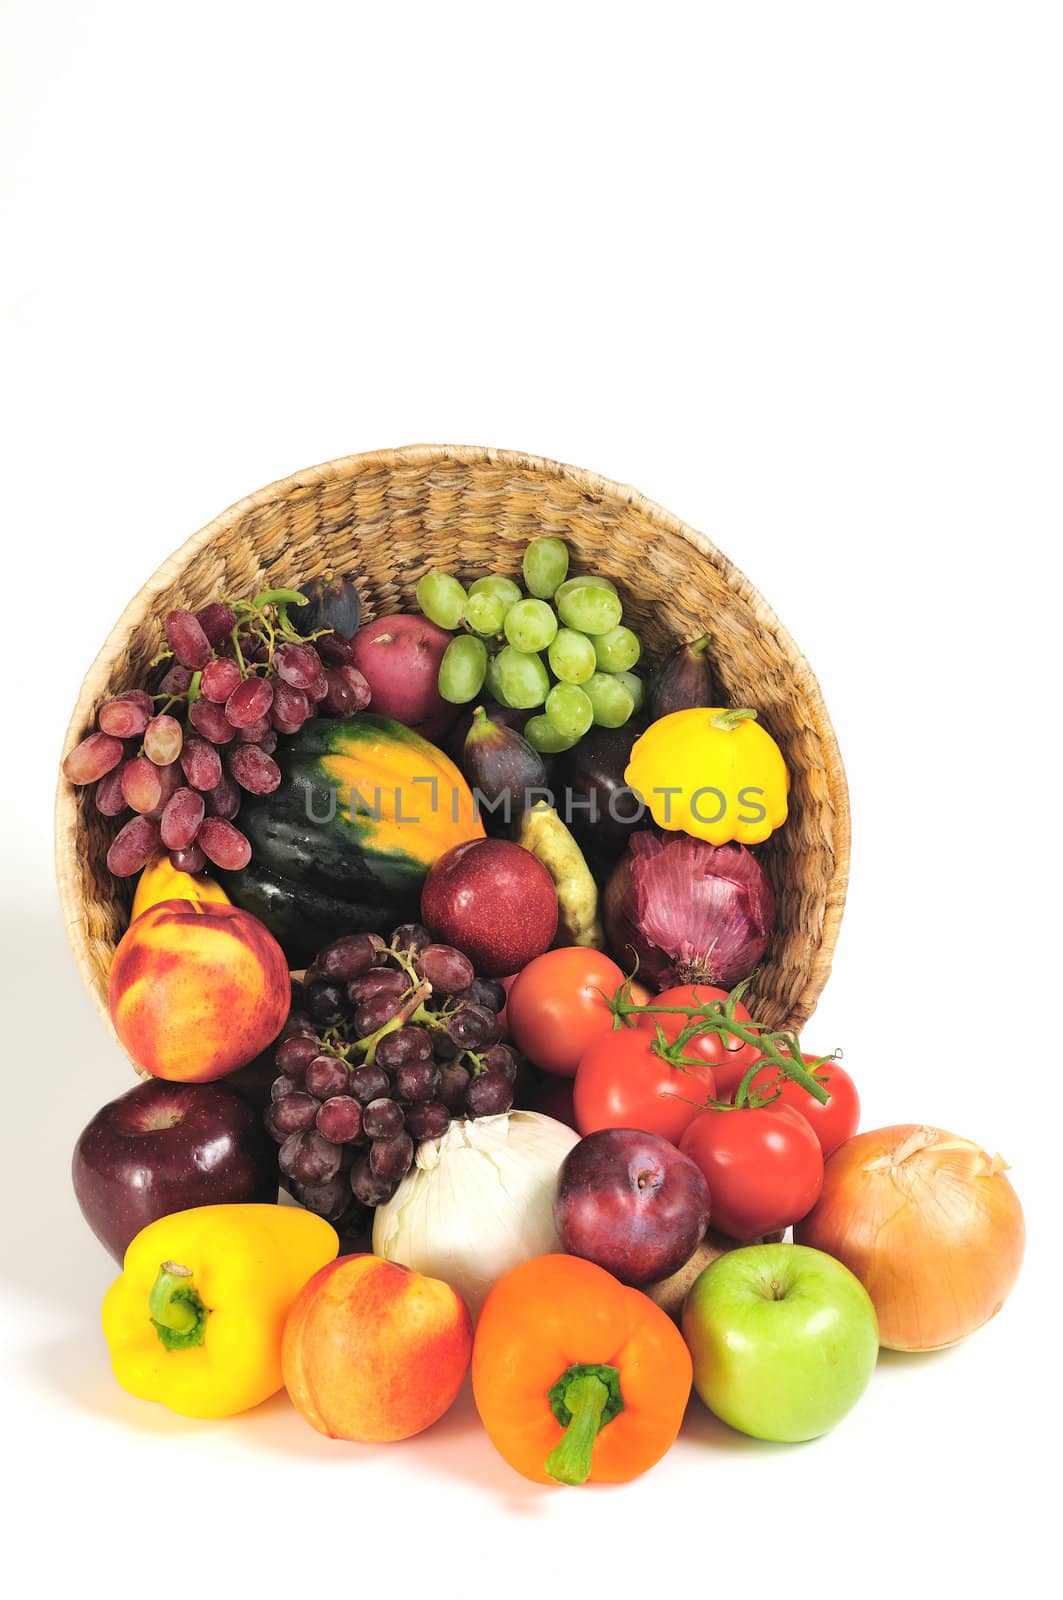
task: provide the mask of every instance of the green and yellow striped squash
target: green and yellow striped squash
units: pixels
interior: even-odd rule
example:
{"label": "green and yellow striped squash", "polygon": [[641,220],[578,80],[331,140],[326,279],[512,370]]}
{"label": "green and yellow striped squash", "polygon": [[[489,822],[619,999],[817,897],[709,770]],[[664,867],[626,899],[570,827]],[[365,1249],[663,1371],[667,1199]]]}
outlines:
{"label": "green and yellow striped squash", "polygon": [[347,931],[389,931],[395,924],[417,917],[422,883],[434,861],[452,846],[485,835],[469,788],[457,767],[443,752],[401,723],[366,712],[343,719],[313,719],[276,754],[284,776],[272,795],[246,798],[236,823],[252,842],[252,861],[243,871],[224,875],[225,888],[233,902],[260,917],[282,945],[293,968],[304,966],[323,945]]}

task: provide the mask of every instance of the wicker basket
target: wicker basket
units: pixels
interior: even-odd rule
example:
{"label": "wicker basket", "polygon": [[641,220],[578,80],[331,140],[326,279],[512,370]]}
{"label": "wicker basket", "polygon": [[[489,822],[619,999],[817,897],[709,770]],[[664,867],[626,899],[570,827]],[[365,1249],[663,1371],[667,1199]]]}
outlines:
{"label": "wicker basket", "polygon": [[[411,607],[415,583],[433,565],[468,575],[487,570],[517,573],[528,539],[548,532],[569,543],[575,570],[594,570],[614,578],[650,659],[658,659],[679,641],[710,631],[718,674],[732,702],[754,704],[783,750],[792,778],[789,821],[759,850],[778,896],[778,926],[755,983],[756,1013],[773,1025],[800,1027],[811,1013],[828,975],[845,897],[849,856],[849,817],[844,769],[820,691],[808,665],[759,593],[709,540],[633,490],[575,468],[519,453],[472,447],[420,446],[354,455],[298,473],[242,500],[191,538],[162,566],[125,609],[84,681],[66,736],[64,755],[90,730],[102,700],[140,682],[163,640],[162,617],[175,604],[196,608],[222,595],[251,595],[266,586],[296,586],[329,567],[356,572],[367,618]],[[133,885],[112,879],[104,859],[115,825],[97,814],[90,792],[59,781],[56,810],[57,877],[69,938],[86,985],[107,1024],[107,977],[116,944],[127,923]]]}

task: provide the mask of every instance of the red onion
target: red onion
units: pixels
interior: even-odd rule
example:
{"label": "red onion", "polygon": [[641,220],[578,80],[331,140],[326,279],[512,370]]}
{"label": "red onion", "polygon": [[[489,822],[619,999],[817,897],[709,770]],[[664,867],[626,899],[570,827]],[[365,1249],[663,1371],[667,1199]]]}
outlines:
{"label": "red onion", "polygon": [[610,943],[622,966],[633,952],[639,959],[639,978],[664,988],[674,984],[702,983],[728,990],[753,971],[766,949],[775,920],[775,897],[762,867],[748,848],[733,842],[718,847],[679,833],[665,838],[645,830],[632,835],[627,852],[614,869],[605,892],[604,917]]}

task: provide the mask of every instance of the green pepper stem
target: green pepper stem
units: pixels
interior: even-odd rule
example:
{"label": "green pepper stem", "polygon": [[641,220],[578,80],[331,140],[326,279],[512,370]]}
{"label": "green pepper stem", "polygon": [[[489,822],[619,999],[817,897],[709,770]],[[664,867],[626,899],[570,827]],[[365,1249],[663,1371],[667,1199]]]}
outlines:
{"label": "green pepper stem", "polygon": [[564,1397],[571,1419],[562,1439],[546,1459],[545,1467],[548,1474],[560,1483],[575,1486],[585,1483],[591,1472],[593,1447],[602,1425],[602,1414],[609,1396],[608,1387],[597,1377],[589,1374],[574,1378],[568,1385]]}
{"label": "green pepper stem", "polygon": [[711,726],[722,731],[732,731],[743,722],[757,719],[758,714],[755,709],[747,707],[741,707],[720,712],[711,719]]}
{"label": "green pepper stem", "polygon": [[174,1332],[184,1333],[190,1330],[197,1320],[195,1311],[186,1298],[174,1299],[176,1289],[187,1290],[191,1287],[191,1270],[172,1261],[162,1263],[149,1297],[149,1311],[153,1319]]}
{"label": "green pepper stem", "polygon": [[173,1261],[162,1262],[148,1299],[148,1313],[160,1340],[167,1350],[183,1349],[202,1344],[206,1322],[209,1312],[192,1284],[192,1270]]}

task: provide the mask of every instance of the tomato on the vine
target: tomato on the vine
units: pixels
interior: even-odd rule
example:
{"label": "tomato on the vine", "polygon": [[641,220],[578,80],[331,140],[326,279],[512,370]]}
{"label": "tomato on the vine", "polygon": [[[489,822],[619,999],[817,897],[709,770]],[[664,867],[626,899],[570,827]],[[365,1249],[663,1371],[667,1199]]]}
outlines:
{"label": "tomato on the vine", "polygon": [[[626,980],[620,967],[600,951],[574,946],[547,951],[523,968],[508,990],[505,1018],[507,1029],[519,1049],[542,1070],[572,1078],[584,1052],[596,1038],[613,1030],[614,1016],[609,1003]],[[646,991],[635,989],[635,1004],[644,1002]]]}
{"label": "tomato on the vine", "polygon": [[824,1159],[855,1133],[859,1122],[860,1102],[855,1084],[850,1074],[834,1060],[828,1060],[818,1067],[814,1056],[801,1055],[805,1065],[828,1091],[830,1098],[826,1105],[819,1102],[800,1084],[778,1073],[775,1067],[767,1065],[752,1079],[749,1091],[751,1099],[766,1094],[774,1084],[781,1090],[775,1103],[788,1105],[806,1119],[819,1141]]}
{"label": "tomato on the vine", "polygon": [[[690,1037],[684,1048],[684,1056],[701,1057],[713,1067],[718,1098],[731,1099],[748,1068],[761,1056],[756,1046],[713,1032],[703,1032]],[[651,998],[648,1004],[653,1007],[678,1008],[686,1011],[708,1003],[728,1001],[727,991],[709,985],[687,985],[668,989]],[[637,1026],[655,1033],[658,1024],[672,1044],[694,1019],[677,1011],[653,1011],[636,1017]],[[751,1014],[739,1000],[733,1006],[733,1019],[746,1029],[752,1026]]]}
{"label": "tomato on the vine", "polygon": [[744,1242],[780,1230],[803,1218],[818,1199],[823,1180],[823,1157],[820,1144],[808,1121],[792,1107],[777,1101],[766,1105],[703,1110],[694,1117],[680,1139],[680,1149],[698,1164],[710,1188],[713,1228]]}
{"label": "tomato on the vine", "polygon": [[708,1062],[676,1066],[657,1050],[657,1039],[644,1028],[621,1027],[596,1039],[580,1059],[574,1085],[574,1105],[577,1129],[583,1136],[607,1128],[629,1128],[651,1133],[675,1143],[706,1100],[717,1096],[713,1069]]}

